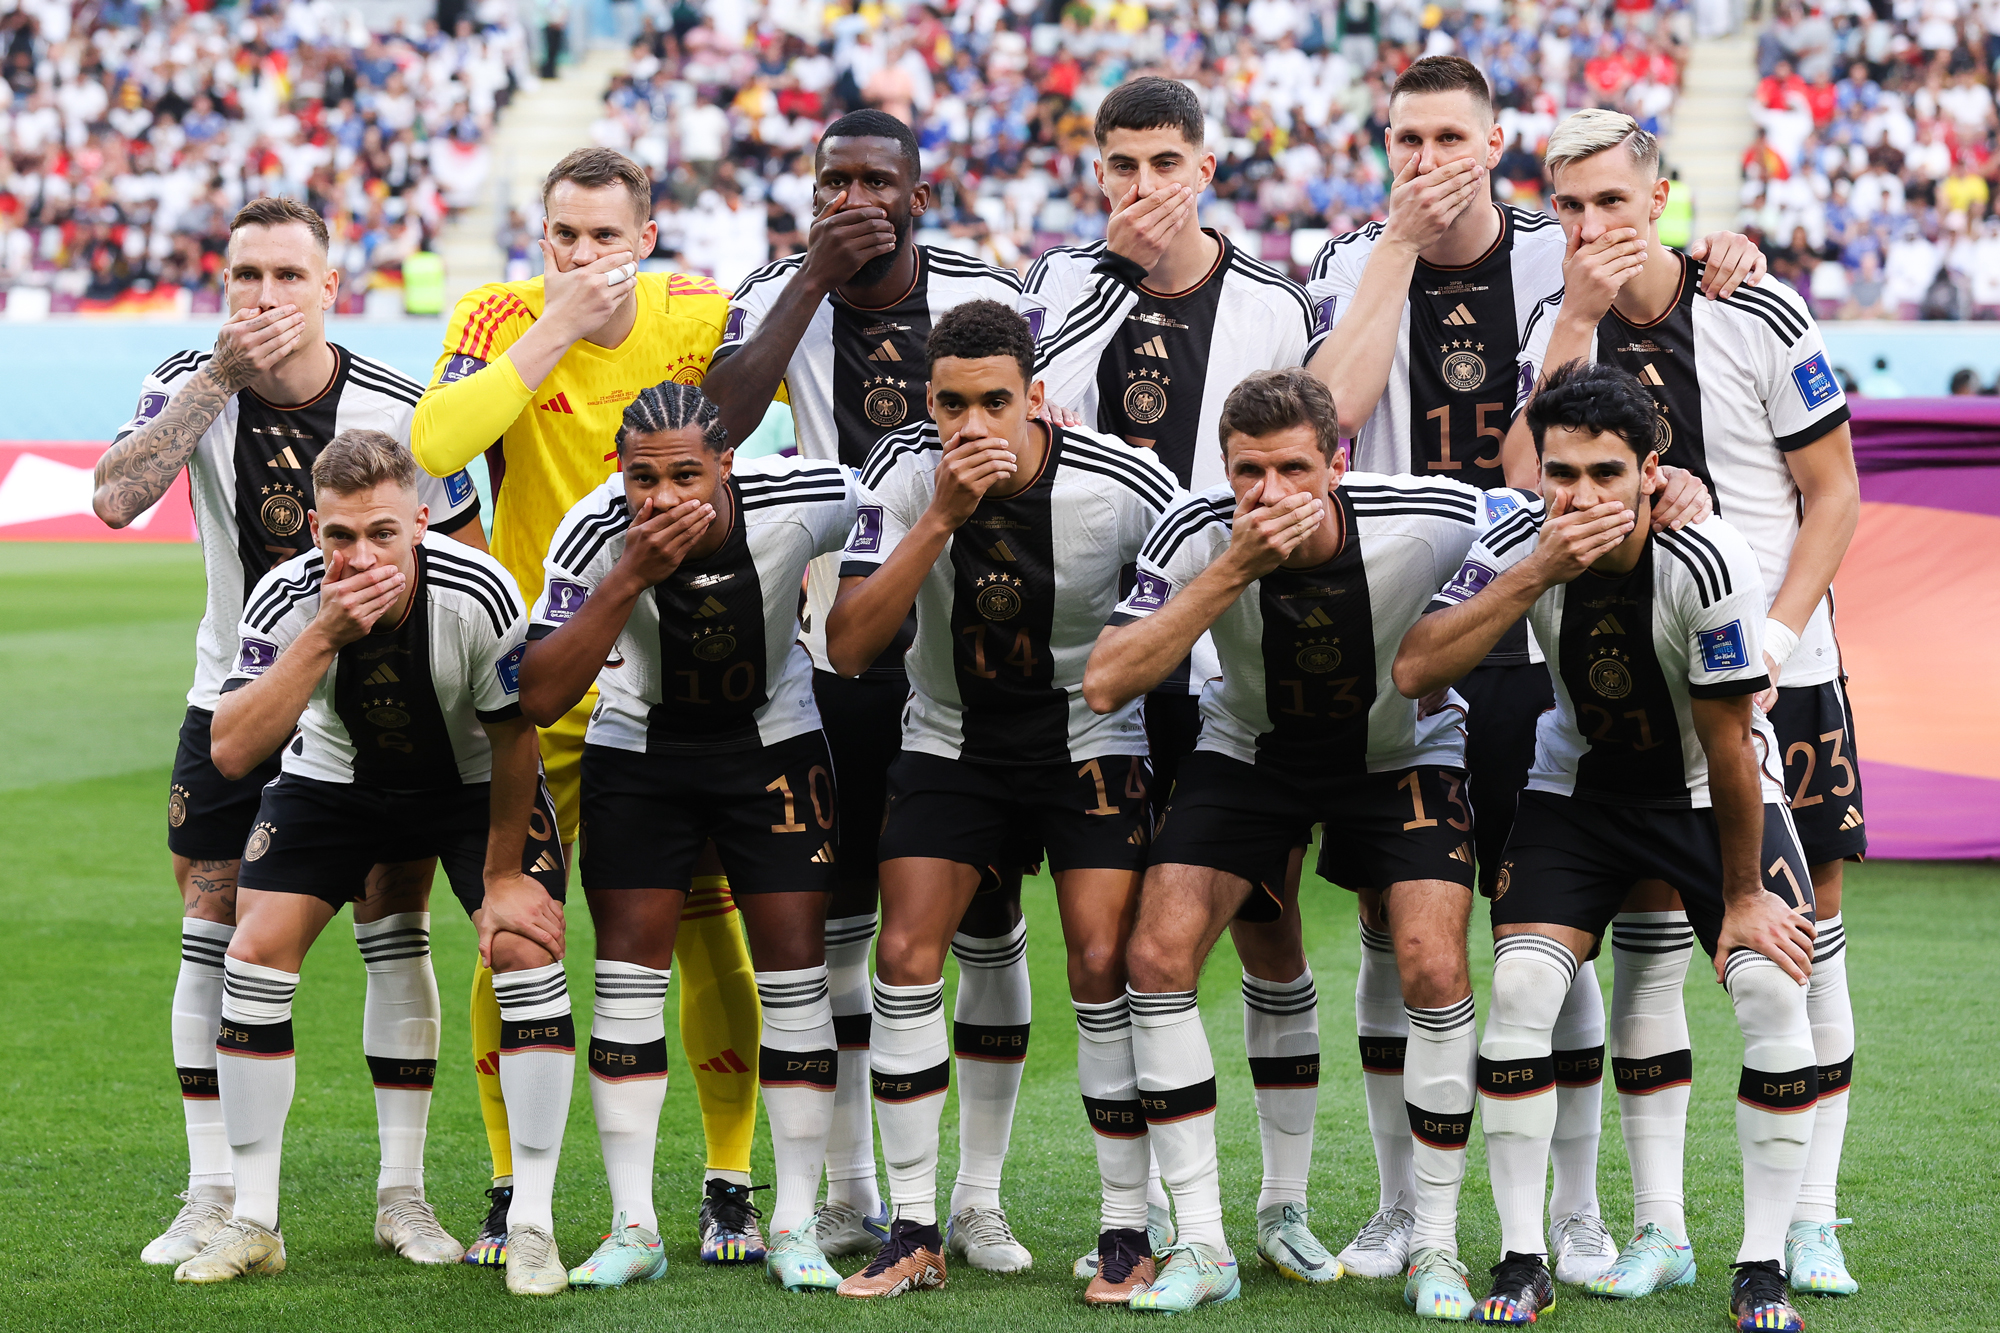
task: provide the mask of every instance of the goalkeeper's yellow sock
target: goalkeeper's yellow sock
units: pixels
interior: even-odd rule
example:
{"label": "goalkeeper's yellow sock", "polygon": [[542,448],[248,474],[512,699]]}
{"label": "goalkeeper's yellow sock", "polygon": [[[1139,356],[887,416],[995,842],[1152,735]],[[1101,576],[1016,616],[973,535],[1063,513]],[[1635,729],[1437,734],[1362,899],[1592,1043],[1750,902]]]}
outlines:
{"label": "goalkeeper's yellow sock", "polygon": [[475,967],[470,1006],[470,1023],[473,1055],[481,1113],[489,1142],[493,1178],[496,1185],[511,1181],[513,1171],[510,1126],[499,1073],[499,1052],[501,1029],[501,1013],[492,982],[493,972],[482,962]]}
{"label": "goalkeeper's yellow sock", "polygon": [[738,1183],[748,1185],[758,1097],[757,1067],[762,1018],[754,974],[726,877],[696,876],[682,914],[675,950],[681,1036],[698,1094],[706,1143],[706,1176],[726,1175]]}

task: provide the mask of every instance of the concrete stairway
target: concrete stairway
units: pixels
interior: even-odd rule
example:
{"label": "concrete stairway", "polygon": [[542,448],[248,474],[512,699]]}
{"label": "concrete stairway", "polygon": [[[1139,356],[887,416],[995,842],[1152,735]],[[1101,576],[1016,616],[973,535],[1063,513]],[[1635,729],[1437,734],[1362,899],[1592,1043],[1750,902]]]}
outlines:
{"label": "concrete stairway", "polygon": [[558,80],[538,81],[520,92],[502,114],[491,143],[491,172],[481,202],[461,212],[444,231],[438,247],[445,263],[447,312],[464,292],[503,277],[504,257],[496,240],[510,210],[536,198],[545,173],[567,152],[590,143],[588,127],[599,114],[602,96],[613,74],[624,68],[627,52],[614,46],[594,49],[566,68]]}
{"label": "concrete stairway", "polygon": [[1727,37],[1694,42],[1681,97],[1674,113],[1672,133],[1664,145],[1667,167],[1678,170],[1680,186],[1693,191],[1693,237],[1732,228],[1739,206],[1742,155],[1755,137],[1755,127],[1746,109],[1756,87],[1756,30],[1747,28]]}

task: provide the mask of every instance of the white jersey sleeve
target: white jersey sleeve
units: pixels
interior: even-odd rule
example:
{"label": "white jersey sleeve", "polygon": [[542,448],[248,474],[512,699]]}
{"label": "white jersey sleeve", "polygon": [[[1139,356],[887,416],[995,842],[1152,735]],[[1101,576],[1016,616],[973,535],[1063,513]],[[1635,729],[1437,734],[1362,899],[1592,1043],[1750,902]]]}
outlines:
{"label": "white jersey sleeve", "polygon": [[865,577],[881,566],[914,526],[930,502],[929,470],[898,465],[902,460],[935,449],[935,427],[923,420],[882,437],[861,472],[854,522],[841,556],[840,577]]}
{"label": "white jersey sleeve", "polygon": [[731,295],[722,338],[714,355],[716,362],[740,349],[755,336],[764,320],[793,277],[803,266],[805,256],[799,255],[776,261],[752,273]]}
{"label": "white jersey sleeve", "polygon": [[1757,558],[1744,537],[1729,524],[1713,520],[1679,531],[1654,534],[1662,551],[1681,563],[1687,576],[1674,585],[1678,591],[1677,618],[1686,643],[1688,693],[1695,698],[1728,698],[1765,689],[1769,683],[1762,642],[1765,602],[1763,581]]}
{"label": "white jersey sleeve", "polygon": [[565,516],[555,532],[544,563],[545,581],[529,617],[528,637],[539,638],[554,632],[576,615],[592,591],[622,555],[623,541],[629,522],[629,510],[617,473],[609,482],[583,497]]}
{"label": "white jersey sleeve", "polygon": [[1079,254],[1066,255],[1061,264],[1075,290],[1070,302],[1059,310],[1050,306],[1036,353],[1036,377],[1044,382],[1047,399],[1075,411],[1093,426],[1098,418],[1098,376],[1105,349],[1136,306],[1146,272],[1137,263],[1093,246]]}
{"label": "white jersey sleeve", "polygon": [[1770,303],[1780,323],[1797,339],[1788,345],[1769,324],[1759,320],[1754,326],[1759,332],[1751,341],[1755,375],[1779,451],[1788,452],[1812,444],[1849,419],[1844,391],[1830,366],[1825,341],[1817,324],[1806,314],[1802,301],[1787,286],[1775,282],[1759,288],[1775,288]]}
{"label": "white jersey sleeve", "polygon": [[240,688],[268,671],[282,652],[292,644],[317,615],[321,585],[326,573],[322,554],[314,549],[274,567],[258,582],[247,599],[237,631],[239,648],[235,664],[222,684],[222,692],[227,693]]}

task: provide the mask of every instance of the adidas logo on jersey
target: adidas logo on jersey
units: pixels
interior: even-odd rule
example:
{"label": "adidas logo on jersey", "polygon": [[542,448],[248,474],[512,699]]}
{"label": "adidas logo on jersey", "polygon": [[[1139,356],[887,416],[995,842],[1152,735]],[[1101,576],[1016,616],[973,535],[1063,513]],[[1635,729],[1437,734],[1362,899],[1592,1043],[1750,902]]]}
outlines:
{"label": "adidas logo on jersey", "polygon": [[1473,853],[1469,843],[1461,843],[1450,852],[1450,857],[1463,863],[1469,865],[1473,864]]}
{"label": "adidas logo on jersey", "polygon": [[295,470],[305,470],[305,466],[298,458],[292,446],[286,446],[267,462],[267,466]]}
{"label": "adidas logo on jersey", "polygon": [[1476,324],[1476,319],[1462,301],[1450,314],[1445,317],[1444,323],[1451,326],[1470,326]]}
{"label": "adidas logo on jersey", "polygon": [[835,854],[833,846],[829,840],[809,859],[812,864],[833,864],[835,860]]}
{"label": "adidas logo on jersey", "polygon": [[1603,635],[1624,635],[1625,631],[1615,615],[1606,615],[1591,631],[1591,637]]}
{"label": "adidas logo on jersey", "polygon": [[566,397],[566,393],[559,392],[555,397],[537,406],[539,410],[555,412],[566,414],[575,414]]}
{"label": "adidas logo on jersey", "polygon": [[544,851],[532,865],[531,870],[535,872],[554,872],[562,869],[561,864],[552,851]]}
{"label": "adidas logo on jersey", "polygon": [[1301,628],[1321,628],[1330,627],[1333,623],[1332,619],[1327,614],[1324,608],[1317,608],[1300,622]]}
{"label": "adidas logo on jersey", "polygon": [[890,340],[885,339],[881,346],[869,354],[866,359],[880,362],[899,361],[903,359],[897,351]]}
{"label": "adidas logo on jersey", "polygon": [[1133,349],[1135,354],[1160,359],[1168,359],[1169,355],[1164,345],[1163,338],[1157,335]]}
{"label": "adidas logo on jersey", "polygon": [[710,1061],[698,1064],[697,1068],[707,1072],[726,1074],[739,1074],[749,1072],[749,1068],[732,1049],[726,1049],[721,1053],[714,1057]]}
{"label": "adidas logo on jersey", "polygon": [[1839,827],[1843,831],[1851,831],[1863,826],[1863,818],[1859,810],[1850,805]]}
{"label": "adidas logo on jersey", "polygon": [[363,683],[367,686],[380,686],[399,682],[399,677],[388,663],[384,662],[365,678]]}
{"label": "adidas logo on jersey", "polygon": [[701,606],[691,615],[694,619],[707,618],[726,613],[727,609],[726,605],[713,596],[708,596]]}
{"label": "adidas logo on jersey", "polygon": [[1644,383],[1655,386],[1664,387],[1664,380],[1654,365],[1649,362],[1643,366],[1637,377]]}
{"label": "adidas logo on jersey", "polygon": [[1004,539],[988,549],[987,554],[990,559],[1003,562],[1017,562],[1017,558],[1008,546]]}

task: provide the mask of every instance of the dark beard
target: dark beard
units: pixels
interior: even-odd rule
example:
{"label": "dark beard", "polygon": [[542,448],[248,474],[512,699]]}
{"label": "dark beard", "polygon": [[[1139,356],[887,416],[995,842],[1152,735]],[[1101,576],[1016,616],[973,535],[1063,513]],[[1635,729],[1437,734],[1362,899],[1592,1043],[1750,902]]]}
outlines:
{"label": "dark beard", "polygon": [[912,219],[906,217],[896,222],[896,247],[890,251],[875,257],[863,264],[849,280],[847,285],[858,287],[872,287],[884,282],[908,243],[913,225]]}

